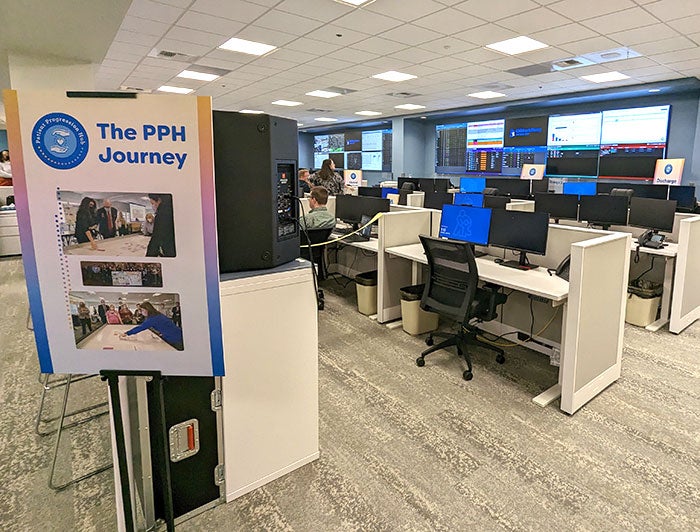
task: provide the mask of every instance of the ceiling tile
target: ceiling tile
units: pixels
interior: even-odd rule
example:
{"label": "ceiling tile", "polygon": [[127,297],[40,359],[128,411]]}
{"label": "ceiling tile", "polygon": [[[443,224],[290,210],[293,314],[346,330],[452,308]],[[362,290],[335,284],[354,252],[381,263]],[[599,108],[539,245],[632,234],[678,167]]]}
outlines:
{"label": "ceiling tile", "polygon": [[334,24],[350,30],[359,31],[370,34],[376,34],[384,32],[402,25],[402,22],[396,19],[368,11],[358,9],[334,21]]}
{"label": "ceiling tile", "polygon": [[133,16],[169,24],[174,23],[185,10],[173,6],[169,6],[149,0],[133,0],[126,14]]}
{"label": "ceiling tile", "polygon": [[440,33],[450,35],[463,32],[468,32],[470,28],[482,25],[485,21],[474,16],[451,8],[448,8],[444,10],[414,21],[415,25],[430,29]]}
{"label": "ceiling tile", "polygon": [[[441,55],[456,55],[473,49],[477,47],[477,45],[463,40],[454,36],[444,37],[427,43],[421,44],[419,48]],[[465,32],[465,38],[467,38],[470,32]],[[410,51],[413,49],[409,49],[406,51]]]}
{"label": "ceiling tile", "polygon": [[303,52],[311,54],[314,58],[328,54],[341,48],[341,45],[332,44],[311,39],[306,39],[302,38],[285,45],[284,49]]}
{"label": "ceiling tile", "polygon": [[633,8],[615,13],[593,18],[582,22],[586,26],[602,34],[607,34],[654,24],[658,22],[656,18],[643,9],[638,7]]}
{"label": "ceiling tile", "polygon": [[312,42],[316,42],[320,41],[340,46],[348,46],[371,37],[370,34],[348,29],[334,24],[327,24],[313,33],[311,39],[306,39]]}
{"label": "ceiling tile", "polygon": [[696,32],[700,24],[700,15],[695,15],[668,22],[668,25],[677,31],[683,34],[688,34]]}
{"label": "ceiling tile", "polygon": [[[330,58],[328,56],[324,57],[320,57],[305,64],[308,66],[317,66],[323,68],[325,68],[327,72],[333,72],[337,70],[341,70],[352,66],[350,62]],[[329,85],[332,85],[331,80],[329,80]]]}
{"label": "ceiling tile", "polygon": [[197,0],[190,8],[190,10],[213,15],[247,23],[252,22],[263,14],[268,11],[267,7],[254,4],[247,2],[224,0]]}
{"label": "ceiling tile", "polygon": [[336,59],[356,64],[357,63],[363,63],[377,58],[378,55],[351,47],[343,48],[324,56],[332,59]]}
{"label": "ceiling tile", "polygon": [[170,25],[141,18],[127,15],[122,22],[119,30],[126,30],[160,37],[169,29]]}
{"label": "ceiling tile", "polygon": [[281,31],[299,36],[314,30],[324,24],[320,21],[309,20],[308,18],[276,10],[271,10],[255,20],[255,25],[277,31]]}
{"label": "ceiling tile", "polygon": [[575,56],[617,48],[619,45],[614,41],[605,37],[593,37],[595,38],[586,39],[565,44],[559,47],[563,50],[568,51],[573,56]]}
{"label": "ceiling tile", "polygon": [[328,22],[340,17],[352,11],[354,8],[335,2],[330,2],[327,0],[285,0],[275,7],[275,9],[289,13],[306,17],[324,22]]}
{"label": "ceiling tile", "polygon": [[204,31],[230,37],[234,35],[244,27],[244,23],[216,16],[191,11],[187,11],[177,22],[177,26],[180,26],[192,29]]}
{"label": "ceiling tile", "polygon": [[382,33],[382,37],[407,45],[417,45],[437,39],[443,36],[442,34],[410,24],[406,24],[398,28]]}
{"label": "ceiling tile", "polygon": [[490,61],[494,61],[506,56],[497,52],[488,49],[482,48],[477,48],[458,55],[457,57],[472,63],[479,64],[484,63]]}
{"label": "ceiling tile", "polygon": [[474,44],[480,46],[484,46],[493,43],[516,37],[520,34],[513,31],[492,23],[488,23],[478,27],[472,28],[460,36],[460,39]]}
{"label": "ceiling tile", "polygon": [[121,42],[145,46],[152,48],[158,41],[160,37],[158,36],[152,35],[120,29],[115,36],[115,42]]}
{"label": "ceiling tile", "polygon": [[689,17],[700,14],[700,2],[693,0],[659,0],[659,1],[646,5],[645,8],[660,20],[666,21]]}
{"label": "ceiling tile", "polygon": [[213,47],[196,44],[172,39],[164,38],[159,41],[157,46],[159,50],[164,50],[176,52],[194,56],[202,56],[210,52]]}
{"label": "ceiling tile", "polygon": [[700,48],[696,47],[689,49],[651,55],[651,59],[663,64],[671,64],[684,61],[694,60],[700,57]]}
{"label": "ceiling tile", "polygon": [[299,38],[298,37],[281,31],[276,31],[272,32],[268,29],[253,25],[249,25],[235,35],[236,38],[239,38],[281,47],[286,45]]}
{"label": "ceiling tile", "polygon": [[550,9],[573,20],[583,20],[635,7],[635,3],[631,0],[587,0],[583,2],[580,0],[564,0],[559,2],[548,4]]}
{"label": "ceiling tile", "polygon": [[653,43],[654,41],[666,39],[677,36],[679,34],[667,25],[661,23],[610,34],[609,37],[622,45],[630,47],[635,47],[635,51],[640,51],[634,46],[644,43]]}
{"label": "ceiling tile", "polygon": [[521,13],[538,8],[538,4],[530,0],[509,0],[505,1],[483,0],[468,0],[457,4],[453,7],[468,14],[473,14],[484,20],[490,21],[494,21]]}
{"label": "ceiling tile", "polygon": [[597,37],[598,33],[578,23],[573,23],[545,30],[529,35],[533,38],[551,46],[557,46],[566,43],[590,38]]}
{"label": "ceiling tile", "polygon": [[351,45],[355,48],[380,55],[393,53],[407,48],[407,45],[379,37],[371,37],[369,38]]}
{"label": "ceiling tile", "polygon": [[167,39],[172,39],[201,45],[210,48],[217,47],[225,42],[227,38],[221,35],[178,26],[174,26],[163,36]]}
{"label": "ceiling tile", "polygon": [[529,35],[535,32],[570,23],[571,20],[546,8],[542,7],[503,19],[498,22],[499,25],[516,32],[521,35]]}
{"label": "ceiling tile", "polygon": [[669,52],[691,48],[697,48],[697,44],[688,38],[681,36],[677,36],[668,39],[664,39],[648,43],[635,46],[635,51],[647,55]]}
{"label": "ceiling tile", "polygon": [[470,62],[461,59],[454,56],[448,56],[439,58],[425,62],[424,65],[441,71],[445,71],[454,70],[459,68],[463,68],[470,65]]}
{"label": "ceiling tile", "polygon": [[407,22],[415,20],[445,8],[445,5],[431,0],[423,0],[412,2],[408,2],[405,0],[382,0],[379,2],[375,2],[368,5],[364,10],[382,14]]}

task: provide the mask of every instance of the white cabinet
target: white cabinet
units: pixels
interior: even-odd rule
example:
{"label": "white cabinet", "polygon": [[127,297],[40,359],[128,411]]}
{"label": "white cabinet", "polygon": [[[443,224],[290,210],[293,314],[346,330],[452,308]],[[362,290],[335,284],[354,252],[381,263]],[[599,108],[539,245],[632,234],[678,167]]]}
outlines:
{"label": "white cabinet", "polygon": [[21,250],[18,225],[16,212],[12,211],[0,212],[0,256],[17,255],[21,254]]}

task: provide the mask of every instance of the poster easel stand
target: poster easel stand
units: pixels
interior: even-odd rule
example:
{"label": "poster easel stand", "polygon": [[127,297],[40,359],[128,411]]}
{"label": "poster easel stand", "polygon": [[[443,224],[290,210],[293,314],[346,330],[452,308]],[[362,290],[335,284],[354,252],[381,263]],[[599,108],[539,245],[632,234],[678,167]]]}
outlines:
{"label": "poster easel stand", "polygon": [[170,465],[170,459],[167,442],[167,430],[165,420],[165,411],[162,376],[160,371],[100,370],[100,376],[109,384],[117,453],[125,527],[128,532],[136,531],[131,498],[131,486],[128,471],[125,436],[119,388],[119,377],[146,377],[152,379],[154,392],[153,397],[153,411],[157,417],[151,423],[151,438],[152,448],[154,452],[162,453],[161,459],[164,465],[162,490],[164,518],[168,532],[175,530]]}

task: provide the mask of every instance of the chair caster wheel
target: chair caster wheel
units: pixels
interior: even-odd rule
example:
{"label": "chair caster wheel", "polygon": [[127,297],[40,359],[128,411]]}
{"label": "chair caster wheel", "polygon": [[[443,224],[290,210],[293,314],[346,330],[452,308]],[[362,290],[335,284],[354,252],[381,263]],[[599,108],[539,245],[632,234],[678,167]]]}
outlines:
{"label": "chair caster wheel", "polygon": [[496,358],[496,362],[500,364],[503,364],[505,361],[506,360],[504,355],[498,355]]}
{"label": "chair caster wheel", "polygon": [[423,357],[420,357],[416,359],[416,364],[418,367],[422,367],[425,365],[425,361]]}
{"label": "chair caster wheel", "polygon": [[428,346],[432,346],[434,343],[433,337],[432,336],[428,336],[425,341],[426,345]]}
{"label": "chair caster wheel", "polygon": [[467,370],[465,370],[463,374],[463,379],[468,381],[473,379],[473,375],[471,371]]}

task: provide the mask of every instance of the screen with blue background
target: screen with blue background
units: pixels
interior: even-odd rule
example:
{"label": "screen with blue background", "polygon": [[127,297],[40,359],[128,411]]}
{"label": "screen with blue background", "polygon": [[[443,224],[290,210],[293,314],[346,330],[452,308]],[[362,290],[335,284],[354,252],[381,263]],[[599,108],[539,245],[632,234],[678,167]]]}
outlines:
{"label": "screen with blue background", "polygon": [[597,191],[597,182],[568,182],[563,184],[563,193],[566,194],[578,195],[579,197],[582,195],[596,195]]}
{"label": "screen with blue background", "polygon": [[454,197],[453,204],[458,205],[463,205],[477,207],[483,207],[483,194],[477,193],[457,193]]}
{"label": "screen with blue background", "polygon": [[448,238],[486,246],[488,242],[491,214],[491,209],[456,205],[444,205],[442,211],[439,236],[442,238]]}
{"label": "screen with blue background", "polygon": [[381,196],[384,199],[386,199],[388,194],[399,194],[399,189],[397,188],[386,187],[382,187]]}
{"label": "screen with blue background", "polygon": [[460,193],[467,193],[474,192],[481,193],[486,186],[486,179],[482,178],[462,177],[460,180]]}

